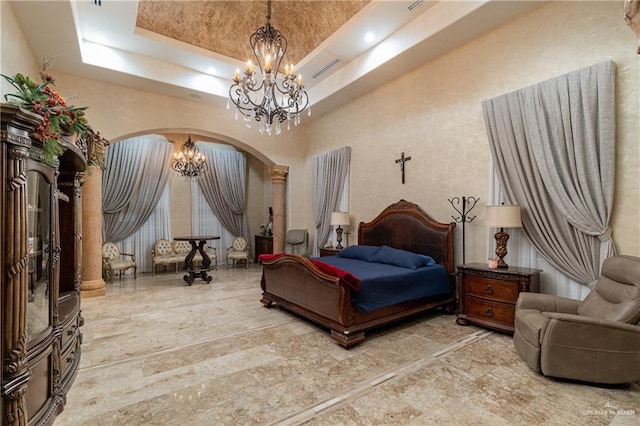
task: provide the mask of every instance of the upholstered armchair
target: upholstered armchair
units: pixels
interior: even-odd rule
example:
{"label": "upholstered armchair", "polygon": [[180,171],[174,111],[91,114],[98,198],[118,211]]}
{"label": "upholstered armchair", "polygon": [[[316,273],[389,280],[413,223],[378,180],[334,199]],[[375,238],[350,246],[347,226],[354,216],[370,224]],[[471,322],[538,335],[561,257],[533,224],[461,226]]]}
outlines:
{"label": "upholstered armchair", "polygon": [[226,256],[227,260],[227,268],[231,261],[234,268],[236,261],[244,261],[247,268],[248,268],[249,251],[249,247],[246,241],[243,237],[236,237],[233,242],[231,247],[228,248]]}
{"label": "upholstered armchair", "polygon": [[305,229],[297,229],[295,230],[289,230],[286,235],[285,248],[285,252],[290,254],[294,254],[302,256],[307,257],[309,256],[308,247],[308,231]]}
{"label": "upholstered armchair", "polygon": [[610,385],[628,384],[640,380],[640,258],[629,256],[615,256],[604,260],[601,274],[594,288],[583,301],[536,293],[521,293],[516,305],[514,343],[515,347],[521,356],[532,369],[547,376]]}
{"label": "upholstered armchair", "polygon": [[181,260],[174,252],[172,243],[166,239],[160,239],[156,241],[152,250],[152,277],[157,273],[157,267],[160,266],[175,265],[176,274],[178,269],[178,263],[185,258],[183,256]]}
{"label": "upholstered armchair", "polygon": [[137,266],[134,254],[125,253],[121,252],[117,245],[112,242],[107,242],[103,244],[102,251],[103,268],[110,282],[113,282],[114,272],[118,270],[120,279],[121,278],[122,272],[132,268],[135,280],[137,278],[136,273]]}

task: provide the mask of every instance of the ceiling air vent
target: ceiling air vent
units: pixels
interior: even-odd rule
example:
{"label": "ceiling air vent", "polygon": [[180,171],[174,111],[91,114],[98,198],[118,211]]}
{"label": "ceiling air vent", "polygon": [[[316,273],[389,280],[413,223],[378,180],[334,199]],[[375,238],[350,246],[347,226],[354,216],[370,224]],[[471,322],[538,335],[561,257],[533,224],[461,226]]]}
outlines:
{"label": "ceiling air vent", "polygon": [[342,60],[339,58],[335,58],[323,67],[313,75],[312,76],[313,80],[317,78],[328,70],[332,67],[339,63]]}
{"label": "ceiling air vent", "polygon": [[412,11],[418,7],[422,4],[424,0],[416,0],[407,7],[409,11]]}

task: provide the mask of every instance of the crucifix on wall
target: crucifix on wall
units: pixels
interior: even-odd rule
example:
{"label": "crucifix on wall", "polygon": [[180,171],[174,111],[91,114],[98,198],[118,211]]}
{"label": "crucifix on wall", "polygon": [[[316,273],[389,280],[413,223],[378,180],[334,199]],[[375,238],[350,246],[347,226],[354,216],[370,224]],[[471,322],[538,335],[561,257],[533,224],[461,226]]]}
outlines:
{"label": "crucifix on wall", "polygon": [[405,157],[404,151],[403,151],[400,158],[395,160],[395,163],[400,163],[401,170],[402,176],[402,184],[406,183],[405,182],[405,163],[410,160],[411,160],[411,156]]}

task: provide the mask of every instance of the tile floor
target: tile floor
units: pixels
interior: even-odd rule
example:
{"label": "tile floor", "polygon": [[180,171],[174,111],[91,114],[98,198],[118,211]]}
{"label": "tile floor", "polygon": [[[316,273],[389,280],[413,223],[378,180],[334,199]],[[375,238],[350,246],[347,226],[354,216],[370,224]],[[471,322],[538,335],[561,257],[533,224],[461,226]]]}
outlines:
{"label": "tile floor", "polygon": [[58,426],[78,425],[420,425],[640,425],[640,385],[635,384],[625,389],[608,389],[552,380],[533,373],[519,358],[512,345],[511,337],[472,326],[457,326],[452,315],[431,314],[368,333],[364,343],[347,351],[333,342],[325,330],[277,308],[267,309],[260,302],[260,267],[252,264],[250,268],[218,269],[209,285],[198,279],[193,286],[186,286],[180,273],[164,272],[154,278],[144,274],[136,280],[128,277],[107,285],[107,296],[82,300],[84,343],[79,373],[68,395],[66,407],[54,424]]}

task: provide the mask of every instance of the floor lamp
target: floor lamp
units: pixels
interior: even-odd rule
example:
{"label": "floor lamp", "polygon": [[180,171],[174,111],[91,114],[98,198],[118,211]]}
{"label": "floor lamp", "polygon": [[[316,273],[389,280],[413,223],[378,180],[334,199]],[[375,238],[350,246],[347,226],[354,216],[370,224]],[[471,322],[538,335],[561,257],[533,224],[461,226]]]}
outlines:
{"label": "floor lamp", "polygon": [[509,234],[504,232],[504,228],[517,228],[522,227],[520,205],[503,205],[487,206],[486,223],[487,227],[501,228],[494,236],[496,241],[496,250],[495,252],[498,257],[497,268],[508,268],[508,264],[503,260],[507,253],[507,241],[509,238]]}

